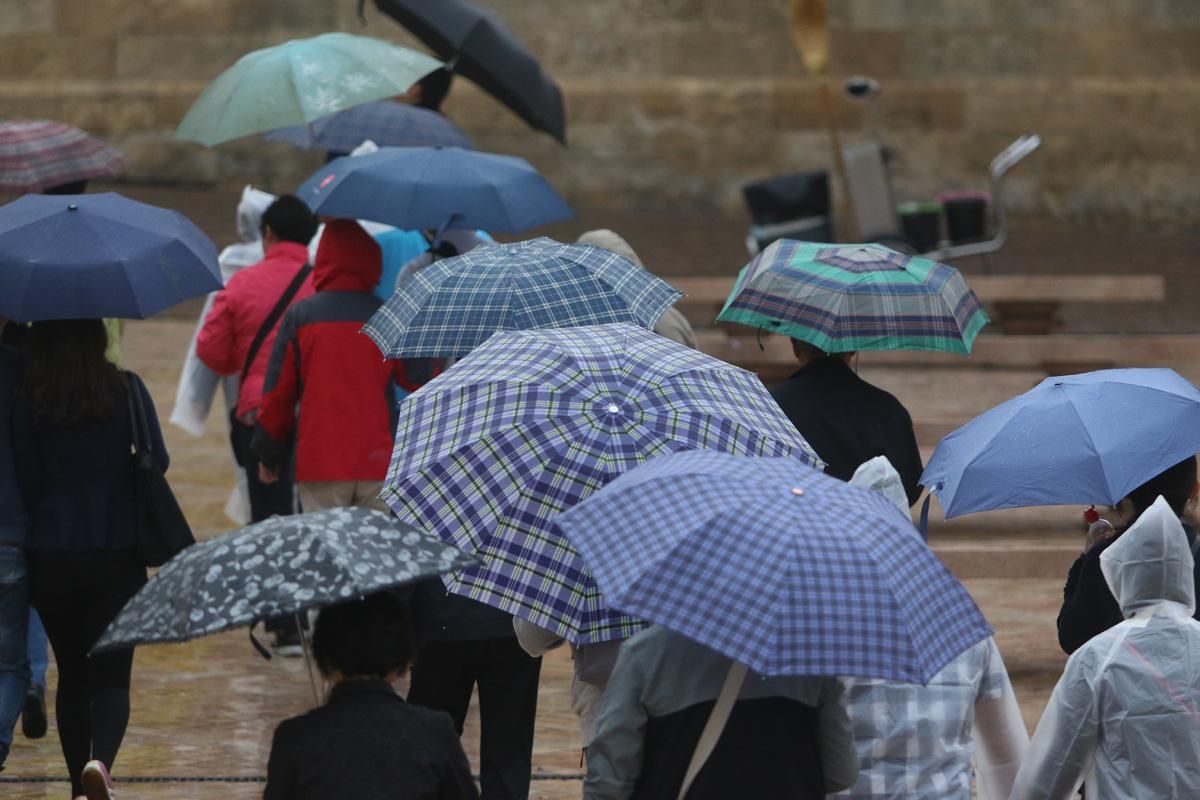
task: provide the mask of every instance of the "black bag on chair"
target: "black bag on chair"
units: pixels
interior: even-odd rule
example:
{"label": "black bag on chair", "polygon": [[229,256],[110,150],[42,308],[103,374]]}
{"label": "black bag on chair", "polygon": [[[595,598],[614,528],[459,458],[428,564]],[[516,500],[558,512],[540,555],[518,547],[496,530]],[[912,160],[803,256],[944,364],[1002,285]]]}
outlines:
{"label": "black bag on chair", "polygon": [[135,493],[135,549],[147,566],[158,567],[187,547],[195,543],[192,531],[165,477],[163,468],[157,463],[150,446],[150,434],[137,378],[130,374],[128,390],[128,405],[132,432],[131,447],[131,463]]}

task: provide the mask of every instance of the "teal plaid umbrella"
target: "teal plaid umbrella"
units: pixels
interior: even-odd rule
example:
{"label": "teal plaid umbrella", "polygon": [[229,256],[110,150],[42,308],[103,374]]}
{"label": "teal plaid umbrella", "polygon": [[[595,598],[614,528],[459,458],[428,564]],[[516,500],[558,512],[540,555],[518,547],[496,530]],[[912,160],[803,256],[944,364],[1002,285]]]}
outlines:
{"label": "teal plaid umbrella", "polygon": [[314,121],[359,104],[404,94],[412,84],[431,72],[442,67],[442,63],[422,53],[368,37],[339,33],[329,33],[311,38],[295,40],[248,53],[219,75],[199,96],[177,128],[175,137],[211,146],[245,136]]}
{"label": "teal plaid umbrella", "polygon": [[582,644],[625,638],[641,628],[638,619],[609,610],[583,561],[553,523],[558,515],[629,469],[656,456],[680,450],[707,449],[734,454],[791,457],[818,468],[822,464],[753,374],[632,325],[612,325],[499,333],[402,403],[394,453],[382,497],[401,518],[425,527],[484,563],[443,577],[451,591],[488,604]]}
{"label": "teal plaid umbrella", "polygon": [[411,275],[370,319],[364,329],[388,358],[464,356],[497,331],[542,328],[556,328],[627,322],[651,329],[666,310],[683,294],[641,267],[608,250],[582,244],[563,244],[545,237],[513,244],[478,247],[466,254],[437,262]]}
{"label": "teal plaid umbrella", "polygon": [[744,268],[717,321],[737,322],[804,341],[830,353],[865,350],[930,350],[968,354],[978,332],[989,320],[977,298],[956,268],[924,258],[904,255],[877,244],[842,245],[780,240],[774,242]]}

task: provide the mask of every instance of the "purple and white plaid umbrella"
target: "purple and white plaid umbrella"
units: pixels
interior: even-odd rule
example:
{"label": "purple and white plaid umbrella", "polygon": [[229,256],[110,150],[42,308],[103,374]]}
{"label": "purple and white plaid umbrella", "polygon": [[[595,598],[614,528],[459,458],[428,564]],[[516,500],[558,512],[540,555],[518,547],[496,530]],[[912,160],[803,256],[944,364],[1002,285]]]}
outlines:
{"label": "purple and white plaid umbrella", "polygon": [[628,323],[499,333],[402,403],[394,453],[382,497],[400,517],[437,532],[444,540],[481,559],[484,565],[443,577],[450,590],[509,612],[580,644],[625,638],[643,626],[637,618],[610,611],[582,560],[553,524],[556,516],[639,463],[676,450],[707,449],[739,454],[785,457],[816,466],[822,464],[758,380],[757,376]]}
{"label": "purple and white plaid umbrella", "polygon": [[57,121],[13,119],[0,122],[0,192],[39,193],[50,188],[89,179],[115,176],[122,166],[123,157],[119,152],[78,128]]}
{"label": "purple and white plaid umbrella", "polygon": [[879,493],[840,482],[793,459],[749,458],[710,452],[687,452],[657,458],[619,478],[558,518],[557,524],[584,559],[610,606],[669,628],[765,675],[839,675],[925,683],[961,651],[992,633],[970,595],[913,530],[912,522]]}
{"label": "purple and white plaid umbrella", "polygon": [[367,139],[382,147],[394,146],[413,147],[458,147],[472,150],[472,144],[464,132],[443,114],[424,108],[391,100],[380,100],[356,106],[308,124],[278,129],[265,135],[267,141],[285,142],[301,148],[347,153],[355,149]]}

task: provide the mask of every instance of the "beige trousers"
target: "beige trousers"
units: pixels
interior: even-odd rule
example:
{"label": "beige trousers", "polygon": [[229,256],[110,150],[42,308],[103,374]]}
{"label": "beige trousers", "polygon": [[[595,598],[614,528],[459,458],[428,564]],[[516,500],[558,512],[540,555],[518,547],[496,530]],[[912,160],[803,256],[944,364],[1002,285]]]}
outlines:
{"label": "beige trousers", "polygon": [[379,497],[383,481],[297,481],[297,488],[301,511],[306,512],[315,511],[339,507],[355,506],[379,510],[385,512],[389,510],[386,505]]}

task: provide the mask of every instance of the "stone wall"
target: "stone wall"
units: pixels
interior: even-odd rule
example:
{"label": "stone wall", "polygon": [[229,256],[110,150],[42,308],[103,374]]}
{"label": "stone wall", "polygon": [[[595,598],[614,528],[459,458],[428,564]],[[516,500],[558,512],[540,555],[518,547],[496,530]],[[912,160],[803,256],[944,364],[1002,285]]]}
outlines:
{"label": "stone wall", "polygon": [[[948,187],[981,185],[991,156],[1022,131],[1038,131],[1046,143],[1014,179],[1012,203],[1022,210],[1079,218],[1109,217],[1186,224],[1200,219],[1200,0],[830,0],[833,30],[832,81],[854,74],[870,74],[883,82],[882,131],[898,155],[893,172],[899,198],[919,198]],[[575,203],[599,207],[736,209],[742,181],[775,173],[828,165],[829,149],[815,81],[807,77],[789,35],[785,0],[494,0],[491,5],[559,81],[567,98],[569,148],[533,132],[465,81],[458,82],[445,109],[485,148],[529,157]],[[398,25],[369,7],[365,26],[356,17],[357,0],[0,0],[0,115],[62,118],[111,138],[128,154],[127,181],[231,184],[253,180],[281,190],[291,186],[317,164],[316,157],[251,139],[210,149],[171,141],[170,132],[205,83],[247,50],[334,28],[406,41]],[[837,109],[846,142],[864,136],[860,108],[839,99]]]}

